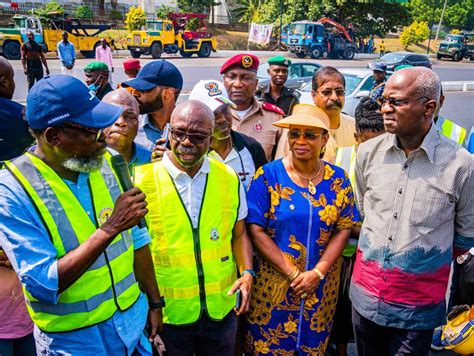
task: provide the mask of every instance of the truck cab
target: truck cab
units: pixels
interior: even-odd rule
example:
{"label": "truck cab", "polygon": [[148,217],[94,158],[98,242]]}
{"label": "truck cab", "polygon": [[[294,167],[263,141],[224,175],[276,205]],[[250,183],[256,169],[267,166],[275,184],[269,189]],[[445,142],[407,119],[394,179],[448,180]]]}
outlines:
{"label": "truck cab", "polygon": [[472,35],[456,34],[448,34],[445,39],[439,45],[437,53],[437,59],[441,59],[445,57],[450,58],[454,61],[460,61],[464,58],[474,59],[474,46],[472,42],[474,37]]}

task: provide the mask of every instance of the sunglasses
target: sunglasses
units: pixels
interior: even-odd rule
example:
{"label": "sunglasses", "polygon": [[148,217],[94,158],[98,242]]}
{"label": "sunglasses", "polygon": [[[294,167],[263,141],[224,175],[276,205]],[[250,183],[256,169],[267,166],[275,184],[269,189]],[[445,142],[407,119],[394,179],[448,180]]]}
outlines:
{"label": "sunglasses", "polygon": [[298,139],[302,136],[303,136],[305,140],[308,140],[312,141],[317,139],[318,137],[323,135],[322,133],[318,134],[311,131],[304,131],[304,133],[302,133],[298,130],[296,129],[289,130],[288,137],[290,139]]}
{"label": "sunglasses", "polygon": [[184,141],[188,138],[192,144],[197,145],[201,144],[213,133],[211,132],[206,134],[194,133],[190,133],[177,129],[170,129],[171,134],[172,138],[180,143]]}
{"label": "sunglasses", "polygon": [[391,98],[386,98],[382,96],[377,99],[377,103],[382,107],[385,103],[387,103],[392,107],[399,107],[408,103],[417,101],[421,99],[425,99],[430,100],[428,97],[424,96],[418,98],[412,99],[405,99],[403,100]]}
{"label": "sunglasses", "polygon": [[77,124],[69,122],[61,125],[56,126],[62,128],[68,128],[82,131],[91,133],[95,135],[95,142],[97,142],[102,135],[104,130],[105,129],[96,129],[87,127]]}
{"label": "sunglasses", "polygon": [[346,92],[346,90],[344,89],[328,89],[320,91],[319,92],[319,93],[326,97],[330,97],[331,96],[334,91],[338,97],[340,97],[345,96]]}

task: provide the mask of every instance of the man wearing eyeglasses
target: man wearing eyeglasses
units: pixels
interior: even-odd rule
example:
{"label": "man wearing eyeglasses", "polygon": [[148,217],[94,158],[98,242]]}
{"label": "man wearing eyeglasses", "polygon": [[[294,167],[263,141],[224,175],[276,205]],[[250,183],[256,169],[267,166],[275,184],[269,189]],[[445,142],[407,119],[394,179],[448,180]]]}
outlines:
{"label": "man wearing eyeglasses", "polygon": [[[345,102],[345,77],[336,68],[328,66],[324,66],[314,73],[312,81],[312,97],[314,104],[326,112],[330,120],[328,123],[329,129],[329,139],[326,145],[323,159],[328,162],[334,163],[335,161],[337,147],[349,147],[357,144],[354,138],[355,128],[355,122],[353,118],[341,112]],[[275,158],[280,158],[287,155],[289,149],[288,144],[284,141],[280,141]]]}
{"label": "man wearing eyeglasses", "polygon": [[[162,139],[163,132],[166,125],[170,120],[171,114],[176,104],[177,99],[183,86],[183,78],[178,68],[170,62],[162,60],[148,62],[138,73],[137,77],[121,84],[122,88],[127,88],[132,94],[138,102],[140,113],[138,133],[135,141],[147,149],[153,150],[158,140]],[[163,143],[163,140],[158,143]]]}
{"label": "man wearing eyeglasses", "polygon": [[125,89],[118,89],[107,94],[102,100],[103,102],[118,106],[124,110],[119,118],[115,122],[115,123],[104,130],[107,146],[122,155],[128,164],[130,174],[133,174],[133,167],[151,162],[151,151],[134,141],[138,131],[139,113],[139,109],[138,104],[134,97]]}
{"label": "man wearing eyeglasses", "polygon": [[[207,156],[214,127],[214,113],[203,103],[191,100],[178,105],[172,113],[170,135],[171,151],[166,152],[161,161],[135,168],[135,182],[147,196],[149,211],[147,220],[152,240],[152,251],[157,279],[166,302],[163,312],[164,329],[161,335],[169,355],[233,355],[237,328],[236,316],[248,311],[251,290],[255,273],[252,269],[252,247],[246,231],[244,218],[247,214],[245,192],[234,170],[223,163]],[[236,293],[239,288],[241,297],[236,308]]]}
{"label": "man wearing eyeglasses", "polygon": [[445,321],[446,304],[445,299],[453,256],[463,253],[474,247],[474,173],[474,157],[463,148],[439,133],[433,121],[440,98],[441,81],[434,72],[424,67],[412,67],[395,72],[386,83],[383,94],[379,99],[385,128],[387,133],[359,145],[356,158],[356,194],[359,209],[364,216],[356,258],[350,294],[353,305],[352,316],[358,353],[362,355],[428,355],[434,328]]}
{"label": "man wearing eyeglasses", "polygon": [[23,284],[28,311],[35,325],[34,333],[37,352],[41,354],[85,354],[131,355],[137,349],[148,317],[150,332],[145,338],[153,339],[161,327],[161,300],[153,271],[153,265],[149,248],[150,238],[146,230],[135,227],[148,211],[145,196],[137,187],[123,193],[108,161],[105,139],[102,130],[115,122],[124,110],[90,97],[88,88],[75,77],[63,75],[42,78],[31,90],[27,99],[26,120],[37,143],[36,149],[6,163],[6,169],[0,171],[0,244]]}

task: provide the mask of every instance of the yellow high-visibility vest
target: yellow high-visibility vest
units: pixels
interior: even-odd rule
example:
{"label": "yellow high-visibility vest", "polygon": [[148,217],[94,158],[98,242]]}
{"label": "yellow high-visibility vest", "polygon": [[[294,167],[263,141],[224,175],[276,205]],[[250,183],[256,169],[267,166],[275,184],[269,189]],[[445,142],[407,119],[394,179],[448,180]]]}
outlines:
{"label": "yellow high-visibility vest", "polygon": [[[116,237],[97,259],[73,284],[60,294],[58,303],[54,304],[36,299],[24,288],[27,308],[34,323],[44,332],[65,332],[93,325],[109,319],[118,310],[126,310],[136,302],[140,292],[135,279],[133,267],[134,251],[131,233],[126,231]],[[6,167],[20,184],[28,195],[42,219],[57,253],[58,259],[85,242],[107,219],[113,212],[114,203],[122,191],[109,163],[104,163],[101,169],[90,173],[89,180],[97,224],[92,220],[67,185],[55,171],[39,158],[29,152],[13,160],[5,162]]]}
{"label": "yellow high-visibility vest", "polygon": [[210,169],[207,179],[197,228],[193,228],[191,220],[171,177],[162,162],[158,162],[136,167],[134,175],[135,184],[146,194],[149,212],[146,217],[152,241],[151,248],[155,268],[155,272],[161,295],[166,299],[166,305],[163,310],[164,323],[183,325],[195,323],[205,311],[211,319],[221,320],[235,307],[235,296],[226,295],[236,279],[236,266],[232,251],[232,232],[238,215],[239,203],[239,181],[235,172],[228,166],[209,157]]}

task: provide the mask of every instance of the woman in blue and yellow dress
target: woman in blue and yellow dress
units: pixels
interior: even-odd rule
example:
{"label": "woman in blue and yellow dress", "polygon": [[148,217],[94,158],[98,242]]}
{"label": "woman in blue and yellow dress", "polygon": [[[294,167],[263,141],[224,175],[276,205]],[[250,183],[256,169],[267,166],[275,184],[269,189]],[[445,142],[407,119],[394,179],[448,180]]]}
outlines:
{"label": "woman in blue and yellow dress", "polygon": [[265,165],[257,171],[247,194],[249,211],[247,223],[256,252],[255,268],[257,276],[252,295],[250,309],[244,325],[245,351],[249,354],[300,355],[323,355],[327,346],[338,296],[341,254],[347,242],[351,228],[359,223],[359,217],[355,206],[353,191],[347,175],[342,169],[321,160],[320,155],[328,139],[328,129],[329,119],[324,111],[312,105],[302,104],[295,106],[292,115],[275,123],[276,126],[288,128],[289,156]]}

